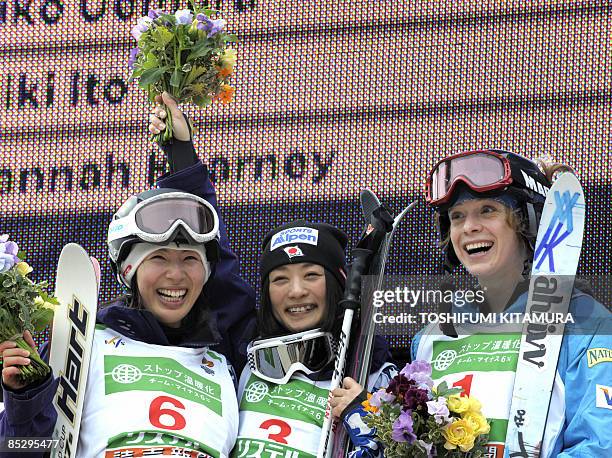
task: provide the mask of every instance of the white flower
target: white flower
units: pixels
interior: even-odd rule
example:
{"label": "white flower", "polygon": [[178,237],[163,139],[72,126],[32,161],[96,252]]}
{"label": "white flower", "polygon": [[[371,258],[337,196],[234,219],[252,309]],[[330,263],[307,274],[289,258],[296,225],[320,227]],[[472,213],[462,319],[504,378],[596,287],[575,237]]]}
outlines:
{"label": "white flower", "polygon": [[193,15],[191,11],[187,9],[183,9],[181,10],[177,10],[175,14],[178,23],[184,25],[191,24],[191,23],[193,19]]}

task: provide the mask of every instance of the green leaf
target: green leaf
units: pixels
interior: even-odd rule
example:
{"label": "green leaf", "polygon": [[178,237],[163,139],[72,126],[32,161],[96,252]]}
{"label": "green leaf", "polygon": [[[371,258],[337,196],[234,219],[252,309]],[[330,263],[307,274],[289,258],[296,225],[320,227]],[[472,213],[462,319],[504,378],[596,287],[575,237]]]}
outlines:
{"label": "green leaf", "polygon": [[203,74],[207,71],[207,68],[202,66],[197,67],[195,65],[191,70],[187,76],[185,80],[185,85],[189,85],[191,83],[197,78]]}
{"label": "green leaf", "polygon": [[161,68],[155,68],[149,69],[143,72],[140,78],[139,82],[139,86],[145,88],[149,85],[157,83],[168,69],[166,66]]}
{"label": "green leaf", "polygon": [[39,332],[43,330],[52,322],[54,314],[53,310],[49,308],[40,307],[32,313],[31,317],[31,321],[34,331]]}
{"label": "green leaf", "polygon": [[176,88],[180,87],[181,80],[182,74],[181,70],[179,68],[175,68],[170,79],[170,84],[171,86]]}
{"label": "green leaf", "polygon": [[191,51],[187,59],[187,61],[193,60],[199,57],[205,56],[207,54],[212,51],[213,47],[209,44],[208,40],[202,40],[198,41]]}
{"label": "green leaf", "polygon": [[142,67],[145,71],[152,68],[159,67],[159,60],[155,54],[151,52],[148,52],[146,56],[146,60],[143,62]]}
{"label": "green leaf", "polygon": [[151,36],[154,41],[156,46],[161,48],[165,48],[174,38],[174,34],[165,27],[161,26],[156,28],[151,32]]}

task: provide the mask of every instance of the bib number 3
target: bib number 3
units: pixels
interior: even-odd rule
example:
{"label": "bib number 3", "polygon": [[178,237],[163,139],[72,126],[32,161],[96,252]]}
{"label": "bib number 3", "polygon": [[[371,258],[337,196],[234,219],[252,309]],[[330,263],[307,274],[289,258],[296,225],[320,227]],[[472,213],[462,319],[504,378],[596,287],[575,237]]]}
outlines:
{"label": "bib number 3", "polygon": [[[288,443],[286,439],[292,432],[290,425],[284,421],[277,419],[269,419],[261,423],[260,428],[268,431],[268,439],[272,440],[278,443],[284,444]],[[270,432],[271,428],[275,431],[274,433]]]}

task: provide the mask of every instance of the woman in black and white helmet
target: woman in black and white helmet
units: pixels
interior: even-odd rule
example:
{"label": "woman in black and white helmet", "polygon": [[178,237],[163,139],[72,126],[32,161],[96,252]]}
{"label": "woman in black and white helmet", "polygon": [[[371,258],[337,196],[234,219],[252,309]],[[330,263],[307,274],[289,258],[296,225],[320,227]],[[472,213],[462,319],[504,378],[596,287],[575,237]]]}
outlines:
{"label": "woman in black and white helmet", "polygon": [[[200,197],[172,189],[157,189],[130,197],[115,215],[109,227],[108,244],[111,262],[120,282],[128,288],[129,294],[104,308],[98,313],[79,439],[79,456],[86,457],[145,453],[170,454],[171,450],[181,450],[182,454],[209,456],[228,456],[234,444],[238,429],[238,408],[232,371],[224,356],[210,349],[220,338],[210,317],[209,305],[202,292],[218,256],[219,219],[212,205]],[[27,364],[26,356],[3,344],[4,352],[3,386],[9,391],[7,407],[1,418],[2,436],[50,437],[57,417],[51,402],[58,383],[51,377],[34,386],[23,386],[17,377],[16,365]]]}

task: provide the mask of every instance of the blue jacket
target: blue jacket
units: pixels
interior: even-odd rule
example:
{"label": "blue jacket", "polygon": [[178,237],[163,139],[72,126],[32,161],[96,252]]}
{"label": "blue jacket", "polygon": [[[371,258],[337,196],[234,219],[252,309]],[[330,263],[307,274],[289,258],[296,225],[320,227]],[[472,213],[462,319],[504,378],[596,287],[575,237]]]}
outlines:
{"label": "blue jacket", "polygon": [[[612,451],[612,435],[609,430],[612,423],[612,362],[610,356],[612,352],[612,316],[608,310],[590,296],[576,290],[569,307],[576,323],[567,323],[564,338],[561,346],[557,371],[564,385],[565,398],[564,402],[565,421],[549,455],[551,457],[596,457],[609,456]],[[383,453],[374,439],[376,430],[366,426],[362,419],[368,414],[358,405],[345,415],[344,422],[350,433],[352,442],[360,446],[352,457],[382,457]],[[526,307],[527,293],[523,292],[504,312],[509,313],[523,313]],[[417,351],[424,332],[420,331],[413,339],[411,351],[412,360],[416,360]],[[475,313],[479,310],[468,305],[454,312]],[[598,351],[605,356],[599,358],[592,350]]]}
{"label": "blue jacket", "polygon": [[[609,430],[612,423],[612,391],[610,391],[608,407],[598,407],[596,399],[597,385],[612,386],[612,364],[610,360],[590,366],[588,351],[594,349],[606,349],[612,353],[612,316],[606,308],[590,296],[575,289],[569,309],[576,323],[567,322],[560,351],[557,372],[563,382],[565,395],[565,422],[555,441],[550,457],[594,457],[608,456],[612,451],[612,435]],[[525,311],[528,293],[524,292],[510,306],[505,309],[505,313],[521,313]],[[413,339],[411,351],[412,359],[416,359],[417,352],[422,336],[422,330]],[[479,311],[467,305],[459,311],[466,313]]]}

